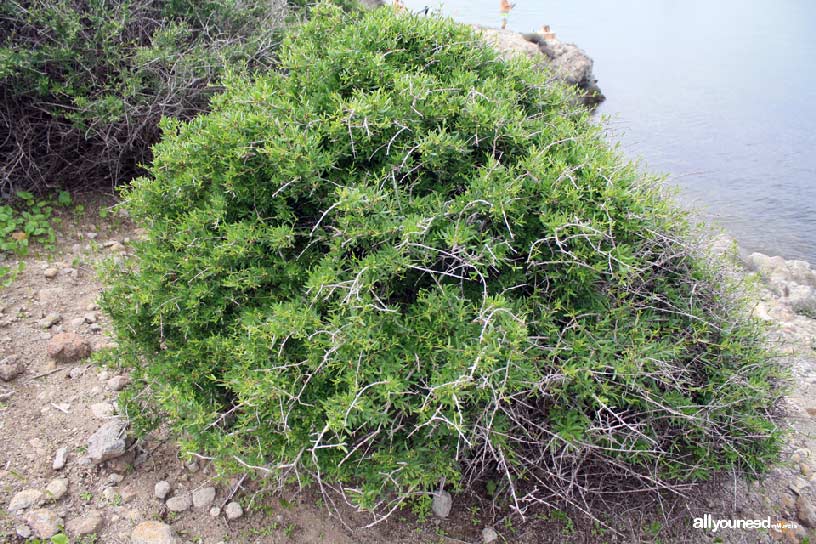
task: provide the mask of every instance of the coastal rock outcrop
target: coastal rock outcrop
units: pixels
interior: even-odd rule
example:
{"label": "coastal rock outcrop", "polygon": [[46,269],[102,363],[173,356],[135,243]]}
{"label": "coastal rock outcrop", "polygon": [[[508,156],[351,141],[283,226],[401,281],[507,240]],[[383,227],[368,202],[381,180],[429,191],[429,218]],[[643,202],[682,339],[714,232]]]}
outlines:
{"label": "coastal rock outcrop", "polygon": [[574,44],[562,42],[556,38],[539,34],[521,34],[505,29],[497,29],[475,26],[489,44],[493,46],[504,58],[520,54],[530,57],[535,63],[550,70],[554,78],[579,89],[583,104],[590,106],[596,105],[605,99],[598,86],[593,73],[593,60],[582,50]]}

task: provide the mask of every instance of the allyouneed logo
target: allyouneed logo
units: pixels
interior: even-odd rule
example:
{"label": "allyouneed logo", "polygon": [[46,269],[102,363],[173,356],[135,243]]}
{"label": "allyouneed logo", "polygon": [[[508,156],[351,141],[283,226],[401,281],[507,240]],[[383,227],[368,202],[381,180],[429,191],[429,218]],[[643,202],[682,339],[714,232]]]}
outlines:
{"label": "allyouneed logo", "polygon": [[694,528],[703,529],[709,529],[714,533],[722,529],[775,529],[779,531],[787,529],[795,529],[799,526],[796,523],[787,521],[772,521],[770,517],[763,519],[715,519],[709,514],[704,514],[703,517],[694,518]]}

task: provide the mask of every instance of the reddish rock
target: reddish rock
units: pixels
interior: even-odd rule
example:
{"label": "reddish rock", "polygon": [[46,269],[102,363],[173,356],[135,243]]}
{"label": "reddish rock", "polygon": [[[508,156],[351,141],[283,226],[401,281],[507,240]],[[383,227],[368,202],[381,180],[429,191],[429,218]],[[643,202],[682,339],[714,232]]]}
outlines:
{"label": "reddish rock", "polygon": [[62,333],[54,336],[49,342],[48,347],[48,355],[58,362],[63,363],[71,363],[87,357],[91,354],[91,345],[86,339],[74,333]]}

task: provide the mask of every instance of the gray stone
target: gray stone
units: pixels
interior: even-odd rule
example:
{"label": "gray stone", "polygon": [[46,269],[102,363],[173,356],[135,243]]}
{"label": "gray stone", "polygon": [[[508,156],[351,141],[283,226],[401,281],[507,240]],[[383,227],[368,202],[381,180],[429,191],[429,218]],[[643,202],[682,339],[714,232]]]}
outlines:
{"label": "gray stone", "polygon": [[49,267],[44,271],[44,275],[46,279],[51,279],[55,278],[58,274],[58,269],[53,267]]}
{"label": "gray stone", "polygon": [[67,460],[68,450],[65,446],[57,449],[52,465],[53,470],[60,470],[65,467]]}
{"label": "gray stone", "polygon": [[188,510],[192,506],[192,502],[191,498],[189,494],[184,494],[182,495],[173,497],[167,500],[165,504],[166,504],[168,510],[175,512],[182,512]]}
{"label": "gray stone", "polygon": [[800,522],[805,526],[809,528],[816,528],[816,511],[813,505],[809,499],[803,495],[801,495],[797,498],[796,505],[797,515]]}
{"label": "gray stone", "polygon": [[165,499],[171,490],[171,486],[169,482],[163,480],[156,483],[154,487],[154,493],[155,497],[161,500]]}
{"label": "gray stone", "polygon": [[90,405],[90,409],[94,417],[98,419],[105,419],[109,418],[115,414],[115,409],[112,403],[106,402],[101,402]]}
{"label": "gray stone", "polygon": [[192,495],[193,506],[196,508],[209,508],[215,499],[216,493],[216,489],[213,487],[204,487],[194,491]]}
{"label": "gray stone", "polygon": [[84,322],[89,323],[89,324],[96,323],[98,319],[96,313],[94,312],[89,312],[85,314],[84,315],[84,319],[83,317]]}
{"label": "gray stone", "polygon": [[109,420],[105,423],[89,438],[87,456],[95,463],[100,463],[120,456],[124,454],[127,446],[125,433],[128,423],[125,419],[118,417]]}
{"label": "gray stone", "polygon": [[107,383],[108,388],[113,391],[120,391],[126,387],[131,381],[129,376],[125,375],[118,375],[108,380]]}
{"label": "gray stone", "polygon": [[62,519],[54,512],[48,509],[37,509],[29,512],[25,519],[26,522],[32,530],[33,535],[42,539],[48,539],[58,533],[62,524]]}
{"label": "gray stone", "polygon": [[212,506],[209,511],[209,515],[212,517],[218,517],[221,513],[221,509],[216,506]]}
{"label": "gray stone", "polygon": [[482,540],[484,544],[489,544],[497,541],[499,537],[496,531],[491,527],[485,527],[482,531]]}
{"label": "gray stone", "polygon": [[91,511],[80,517],[68,521],[66,525],[66,530],[70,536],[78,537],[98,533],[102,528],[104,521],[102,514],[97,511]]}
{"label": "gray stone", "polygon": [[31,530],[29,526],[24,524],[16,527],[15,529],[16,533],[19,537],[28,540],[31,536]]}
{"label": "gray stone", "polygon": [[58,500],[62,498],[67,492],[69,483],[68,479],[62,478],[52,480],[46,487],[45,490],[47,493],[47,497],[54,500]]}
{"label": "gray stone", "polygon": [[10,381],[23,373],[25,369],[24,365],[20,362],[16,356],[9,356],[0,360],[0,380],[5,381]]}
{"label": "gray stone", "polygon": [[8,511],[12,513],[17,513],[34,505],[42,498],[42,492],[38,489],[31,488],[19,492],[14,495],[8,505]]}
{"label": "gray stone", "polygon": [[804,479],[800,477],[796,476],[794,479],[789,482],[789,488],[797,495],[801,494],[803,490],[807,489],[810,485],[810,483]]}
{"label": "gray stone", "polygon": [[164,523],[156,521],[145,521],[135,527],[131,535],[131,544],[178,544],[179,541],[175,538],[175,533],[171,527]]}
{"label": "gray stone", "polygon": [[54,312],[47,314],[44,318],[39,321],[39,326],[44,329],[47,329],[57,324],[62,320],[62,316],[59,313]]}
{"label": "gray stone", "polygon": [[237,519],[243,516],[243,510],[241,506],[238,502],[233,501],[227,504],[224,509],[225,514],[228,520],[232,521]]}
{"label": "gray stone", "polygon": [[452,508],[452,497],[447,491],[441,491],[434,494],[431,508],[434,515],[440,518],[447,518]]}
{"label": "gray stone", "polygon": [[549,70],[557,80],[580,89],[584,93],[583,102],[592,105],[604,100],[593,73],[593,60],[583,51],[574,44],[565,43],[553,38],[549,40],[538,34],[519,34],[510,30],[477,27],[477,31],[481,33],[486,42],[495,48],[502,58],[506,59],[518,55],[526,56],[538,65]]}

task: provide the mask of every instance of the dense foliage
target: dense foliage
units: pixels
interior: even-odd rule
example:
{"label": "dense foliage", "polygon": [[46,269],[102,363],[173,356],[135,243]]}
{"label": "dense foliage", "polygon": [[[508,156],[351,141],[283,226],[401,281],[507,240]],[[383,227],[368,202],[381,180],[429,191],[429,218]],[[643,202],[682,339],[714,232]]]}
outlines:
{"label": "dense foliage", "polygon": [[15,0],[0,4],[0,194],[11,195],[14,189],[41,189],[47,186],[74,187],[116,183],[133,175],[159,136],[158,121],[163,116],[190,118],[203,110],[227,63],[264,67],[271,64],[285,11],[285,0],[210,0],[203,2],[188,0]]}
{"label": "dense foliage", "polygon": [[758,332],[733,305],[734,296],[721,274],[684,241],[686,219],[659,196],[655,183],[624,162],[569,94],[522,59],[505,64],[467,28],[442,19],[378,10],[356,18],[324,5],[281,46],[281,71],[250,80],[235,77],[212,103],[212,112],[188,122],[166,120],[150,172],[125,192],[126,207],[150,235],[137,249],[138,259],[121,270],[103,298],[119,332],[120,354],[142,379],[130,395],[130,415],[146,423],[160,415],[177,431],[187,449],[212,458],[227,471],[247,471],[279,481],[318,482],[356,504],[383,512],[442,485],[458,488],[491,479],[520,509],[533,502],[587,497],[604,490],[654,489],[736,468],[760,471],[776,452],[779,436],[770,414],[778,397],[775,368],[762,349]]}

